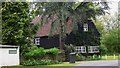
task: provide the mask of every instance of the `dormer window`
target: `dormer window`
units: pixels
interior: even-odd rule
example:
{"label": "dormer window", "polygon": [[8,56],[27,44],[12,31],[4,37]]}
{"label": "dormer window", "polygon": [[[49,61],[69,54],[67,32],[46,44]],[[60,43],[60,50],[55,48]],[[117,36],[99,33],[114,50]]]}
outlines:
{"label": "dormer window", "polygon": [[88,24],[84,24],[83,27],[83,28],[85,32],[88,31]]}

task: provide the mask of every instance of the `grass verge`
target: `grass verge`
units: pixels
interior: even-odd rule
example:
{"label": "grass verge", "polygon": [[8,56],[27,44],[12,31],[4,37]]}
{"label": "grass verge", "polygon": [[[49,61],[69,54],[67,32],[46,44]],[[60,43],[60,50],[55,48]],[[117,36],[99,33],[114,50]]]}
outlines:
{"label": "grass verge", "polygon": [[23,65],[17,66],[4,66],[1,68],[69,68],[76,65],[80,63],[81,62],[72,63],[66,62],[61,63],[63,64],[59,64],[49,65],[43,65],[31,66],[21,66]]}
{"label": "grass verge", "polygon": [[113,57],[115,56],[102,56],[102,59],[105,60],[118,60],[118,56]]}

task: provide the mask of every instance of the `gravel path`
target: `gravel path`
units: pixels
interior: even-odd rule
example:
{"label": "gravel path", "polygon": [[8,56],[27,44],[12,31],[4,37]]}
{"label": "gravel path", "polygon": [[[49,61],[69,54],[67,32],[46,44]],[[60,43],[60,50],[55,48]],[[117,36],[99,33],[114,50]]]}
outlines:
{"label": "gravel path", "polygon": [[[119,68],[118,65],[118,60],[100,60],[98,61],[89,61],[79,62],[81,63],[75,66],[70,68]],[[120,62],[120,61],[119,60],[119,62]]]}
{"label": "gravel path", "polygon": [[90,61],[81,63],[76,66],[118,66],[118,60],[101,60],[99,61]]}

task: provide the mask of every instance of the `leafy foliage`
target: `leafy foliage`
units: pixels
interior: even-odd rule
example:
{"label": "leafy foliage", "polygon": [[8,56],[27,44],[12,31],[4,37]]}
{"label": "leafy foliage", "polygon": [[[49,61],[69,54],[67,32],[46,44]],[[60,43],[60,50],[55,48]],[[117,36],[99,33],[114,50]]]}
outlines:
{"label": "leafy foliage", "polygon": [[113,15],[107,14],[103,16],[102,17],[101,19],[100,17],[101,21],[98,21],[104,23],[103,29],[104,27],[103,31],[101,28],[102,33],[101,36],[101,49],[100,47],[101,50],[102,55],[103,54],[107,53],[105,54],[111,54],[115,53],[115,54],[120,52],[119,49],[120,48],[119,45],[120,43],[118,42],[119,40],[119,34],[120,30],[118,21],[118,17],[116,16],[117,14],[116,12],[116,14],[112,16]]}
{"label": "leafy foliage", "polygon": [[24,61],[23,64],[25,66],[29,66],[42,65],[47,65],[56,64],[60,64],[63,63],[56,60],[42,60],[38,61],[34,60],[27,60],[29,61]]}
{"label": "leafy foliage", "polygon": [[[32,59],[37,60],[46,59],[47,55],[50,55],[48,56],[49,58],[50,59],[54,58],[58,55],[59,49],[57,48],[45,49],[41,47],[38,48],[37,46],[30,46],[32,47],[28,47],[28,51],[23,54],[23,57],[28,60],[34,60]],[[51,58],[51,56],[52,56],[52,57]]]}
{"label": "leafy foliage", "polygon": [[25,66],[30,66],[39,65],[39,63],[34,60],[27,60],[29,61],[25,61],[21,64]]}
{"label": "leafy foliage", "polygon": [[31,58],[38,58],[39,56],[39,58],[44,56],[45,54],[44,49],[42,48],[38,48],[36,49],[28,51],[30,52],[25,53],[24,57],[25,55],[25,57],[30,59]]}
{"label": "leafy foliage", "polygon": [[118,28],[112,30],[111,31],[103,36],[104,37],[101,42],[102,42],[102,46],[103,45],[108,49],[108,53],[119,53],[120,52],[119,47],[120,49],[119,44],[120,44],[119,41],[120,35],[119,37],[120,29]]}
{"label": "leafy foliage", "polygon": [[34,35],[35,35],[39,25],[37,24],[31,27],[31,25],[30,27],[31,21],[34,17],[34,13],[35,13],[33,9],[30,13],[30,3],[28,2],[2,2],[2,10],[1,8],[2,12],[2,44],[15,45],[20,46],[20,52],[21,54],[19,55],[23,55],[26,51],[30,50],[27,48],[30,47],[31,44],[34,37]]}
{"label": "leafy foliage", "polygon": [[26,38],[29,37],[30,37],[30,30],[31,32],[30,28],[29,24],[30,26],[30,20],[31,20],[29,16],[29,3],[25,2],[3,2],[2,5],[2,44],[16,45],[21,44],[21,41],[23,45],[24,44],[28,42],[29,42],[31,41]]}
{"label": "leafy foliage", "polygon": [[64,46],[65,54],[66,58],[65,56],[67,62],[69,59],[70,53],[74,52],[74,45],[70,44],[71,45],[66,45]]}
{"label": "leafy foliage", "polygon": [[[76,54],[77,58],[77,60],[82,61],[86,61],[97,60],[101,60],[103,58],[101,58],[96,55],[91,56],[87,57],[84,56],[80,54]],[[94,56],[94,57],[93,58],[93,56]]]}
{"label": "leafy foliage", "polygon": [[47,54],[57,55],[59,51],[60,50],[56,48],[52,48],[50,49],[46,49],[45,52]]}

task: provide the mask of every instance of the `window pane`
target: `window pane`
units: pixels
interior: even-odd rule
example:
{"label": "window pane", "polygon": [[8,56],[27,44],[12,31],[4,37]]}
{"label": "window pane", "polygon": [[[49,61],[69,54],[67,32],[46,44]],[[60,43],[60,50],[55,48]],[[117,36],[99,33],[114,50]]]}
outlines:
{"label": "window pane", "polygon": [[88,24],[84,24],[83,29],[84,27],[84,31],[88,31]]}
{"label": "window pane", "polygon": [[9,50],[9,54],[17,54],[17,50]]}
{"label": "window pane", "polygon": [[35,38],[35,43],[36,45],[40,45],[40,38]]}

